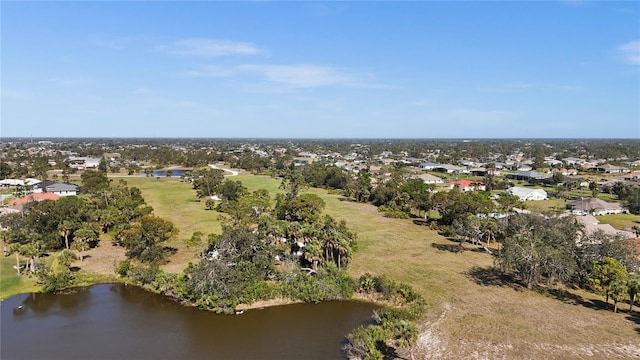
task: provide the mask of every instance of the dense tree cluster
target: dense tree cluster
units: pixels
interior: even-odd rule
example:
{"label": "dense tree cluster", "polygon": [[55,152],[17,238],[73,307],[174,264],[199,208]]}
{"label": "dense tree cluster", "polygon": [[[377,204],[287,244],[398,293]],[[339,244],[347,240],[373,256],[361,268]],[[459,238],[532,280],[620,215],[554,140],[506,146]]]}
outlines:
{"label": "dense tree cluster", "polygon": [[[111,183],[103,172],[87,171],[83,175],[83,195],[62,197],[55,201],[49,200],[27,203],[21,213],[9,214],[0,217],[0,224],[3,229],[0,233],[10,252],[29,257],[32,264],[46,251],[56,251],[62,249],[77,251],[81,261],[85,251],[96,245],[101,234],[115,229],[116,233],[127,231],[138,219],[152,212],[151,207],[146,206],[139,189],[129,187],[122,180],[115,185]],[[29,267],[35,272],[35,265]]]}
{"label": "dense tree cluster", "polygon": [[638,255],[630,240],[618,235],[608,235],[600,231],[586,235],[582,227],[572,216],[558,217],[548,217],[532,214],[511,215],[508,219],[500,219],[497,239],[502,245],[497,257],[497,262],[501,269],[514,275],[528,288],[545,283],[560,283],[571,286],[582,286],[603,294],[607,302],[610,296],[616,303],[628,295],[629,299],[634,299],[637,292],[636,277],[627,275],[639,271]]}

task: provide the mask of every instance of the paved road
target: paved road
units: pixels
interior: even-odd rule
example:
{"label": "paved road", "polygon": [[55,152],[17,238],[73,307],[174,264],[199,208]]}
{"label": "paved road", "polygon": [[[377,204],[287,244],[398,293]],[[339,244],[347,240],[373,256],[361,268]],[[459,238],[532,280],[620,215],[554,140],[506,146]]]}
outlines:
{"label": "paved road", "polygon": [[209,164],[209,167],[213,169],[220,169],[226,172],[232,173],[229,175],[225,175],[228,176],[236,176],[240,173],[237,171],[233,170],[224,168],[220,168],[213,164]]}

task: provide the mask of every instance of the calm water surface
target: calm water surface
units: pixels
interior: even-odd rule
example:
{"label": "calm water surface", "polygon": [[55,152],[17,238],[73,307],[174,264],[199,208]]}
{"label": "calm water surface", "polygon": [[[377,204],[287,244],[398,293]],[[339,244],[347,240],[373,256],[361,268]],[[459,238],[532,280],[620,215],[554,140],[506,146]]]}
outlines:
{"label": "calm water surface", "polygon": [[18,295],[1,302],[0,345],[1,360],[18,359],[276,359],[342,359],[341,346],[347,333],[359,325],[368,323],[375,306],[371,304],[344,301],[318,304],[299,304],[248,311],[241,315],[221,315],[182,306],[162,296],[148,292],[136,287],[117,284],[108,284],[79,289],[71,294],[26,294]]}
{"label": "calm water surface", "polygon": [[[166,177],[167,173],[167,171],[163,170],[155,170],[151,175],[151,176],[156,177]],[[172,170],[172,172],[171,176],[174,177],[179,177],[184,174],[188,170]],[[142,173],[141,171],[140,176],[146,176],[146,175],[143,171]]]}

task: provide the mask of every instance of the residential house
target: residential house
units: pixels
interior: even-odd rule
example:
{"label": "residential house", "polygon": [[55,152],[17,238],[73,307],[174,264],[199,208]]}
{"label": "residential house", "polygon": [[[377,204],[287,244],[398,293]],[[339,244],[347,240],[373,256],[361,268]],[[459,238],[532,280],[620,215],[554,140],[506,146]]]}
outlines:
{"label": "residential house", "polygon": [[2,179],[4,180],[0,180],[0,187],[13,187],[24,186],[24,180],[18,179]]}
{"label": "residential house", "polygon": [[436,167],[441,165],[440,164],[431,162],[424,162],[419,165],[420,169],[427,170],[432,170]]}
{"label": "residential house", "polygon": [[602,172],[608,174],[617,174],[628,173],[631,171],[630,170],[624,167],[616,166],[608,164],[602,164],[604,165],[599,165],[594,167],[590,169],[591,171]]}
{"label": "residential house", "polygon": [[567,203],[566,207],[570,210],[577,214],[584,214],[588,213],[595,216],[609,214],[616,214],[629,212],[619,203],[611,202],[607,202],[603,200],[595,198],[588,197],[575,200]]}
{"label": "residential house", "polygon": [[635,180],[640,180],[640,171],[635,171],[623,176],[623,179],[626,180],[630,181]]}
{"label": "residential house", "polygon": [[529,179],[541,180],[545,178],[545,176],[535,171],[524,171],[514,174],[508,174],[507,177],[517,180],[531,180]]}
{"label": "residential house", "polygon": [[442,178],[429,174],[421,174],[416,176],[416,178],[420,179],[427,184],[440,184],[445,182]]}
{"label": "residential house", "polygon": [[74,169],[83,170],[91,168],[98,168],[101,160],[100,158],[83,157],[69,156],[66,160],[69,166]]}
{"label": "residential house", "polygon": [[35,185],[33,189],[33,193],[52,193],[61,196],[73,196],[78,195],[80,191],[80,187],[74,184],[51,181],[46,181],[46,182]]}
{"label": "residential house", "polygon": [[434,171],[442,172],[447,173],[467,173],[469,172],[466,168],[448,164],[441,164],[433,168]]}
{"label": "residential house", "polygon": [[512,187],[506,190],[507,194],[518,196],[521,201],[533,201],[546,200],[547,198],[547,194],[545,190],[539,189],[519,187]]}
{"label": "residential house", "polygon": [[33,193],[35,194],[30,194],[22,198],[15,199],[11,200],[8,204],[9,207],[14,207],[26,204],[27,203],[37,201],[52,200],[54,201],[60,198],[60,196],[56,194],[52,193]]}
{"label": "residential house", "polygon": [[477,190],[484,191],[486,188],[484,184],[485,183],[474,181],[469,180],[463,179],[465,180],[458,180],[447,183],[452,190],[455,187],[457,187],[462,191],[464,192]]}
{"label": "residential house", "polygon": [[602,231],[604,233],[608,235],[618,235],[628,239],[636,237],[632,232],[614,229],[610,224],[600,224],[599,220],[592,216],[588,215],[586,216],[580,216],[576,217],[579,222],[584,225],[584,229],[587,235],[590,235],[598,231]]}
{"label": "residential house", "polygon": [[552,169],[551,171],[553,174],[558,173],[559,173],[565,176],[572,176],[577,175],[578,171],[575,169],[571,169],[562,168],[558,169]]}

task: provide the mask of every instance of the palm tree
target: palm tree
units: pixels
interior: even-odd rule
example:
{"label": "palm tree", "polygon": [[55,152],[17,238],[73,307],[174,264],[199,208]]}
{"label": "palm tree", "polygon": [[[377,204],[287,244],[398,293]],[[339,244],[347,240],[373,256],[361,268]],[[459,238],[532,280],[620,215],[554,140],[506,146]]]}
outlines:
{"label": "palm tree", "polygon": [[74,235],[74,239],[73,248],[79,251],[80,259],[81,263],[83,260],[83,252],[90,248],[89,241],[98,239],[98,229],[95,228],[95,225],[85,223],[77,230]]}
{"label": "palm tree", "polygon": [[304,252],[304,256],[305,260],[309,261],[312,265],[313,270],[317,272],[318,265],[322,259],[322,247],[319,241],[313,240],[306,244]]}
{"label": "palm tree", "polygon": [[20,267],[20,258],[19,258],[22,248],[21,250],[21,245],[18,243],[14,243],[8,248],[9,253],[12,253],[16,255],[16,267],[18,276],[22,275],[21,274]]}
{"label": "palm tree", "polygon": [[69,236],[72,234],[76,227],[76,224],[73,222],[68,220],[64,220],[63,222],[58,225],[58,230],[61,236],[63,236],[65,241],[65,247],[66,249],[70,249],[69,240]]}
{"label": "palm tree", "polygon": [[637,294],[640,292],[640,274],[633,274],[628,277],[627,282],[627,293],[629,297],[630,301],[630,308],[629,312],[631,313],[636,299]]}
{"label": "palm tree", "polygon": [[76,240],[72,245],[73,249],[78,251],[79,255],[80,261],[83,262],[83,255],[84,251],[86,251],[90,249],[88,242],[81,240]]}
{"label": "palm tree", "polygon": [[64,249],[57,257],[58,263],[66,267],[67,268],[69,268],[72,262],[78,258],[76,256],[72,251]]}

